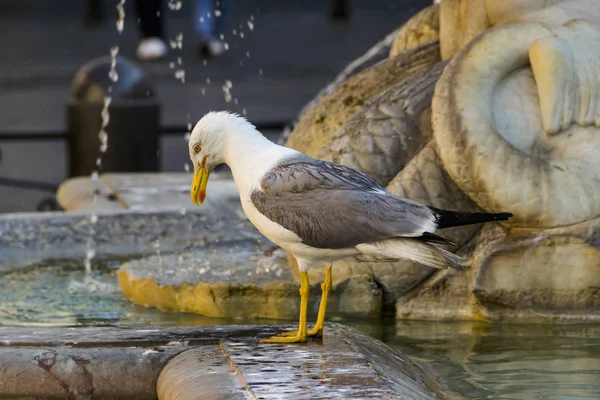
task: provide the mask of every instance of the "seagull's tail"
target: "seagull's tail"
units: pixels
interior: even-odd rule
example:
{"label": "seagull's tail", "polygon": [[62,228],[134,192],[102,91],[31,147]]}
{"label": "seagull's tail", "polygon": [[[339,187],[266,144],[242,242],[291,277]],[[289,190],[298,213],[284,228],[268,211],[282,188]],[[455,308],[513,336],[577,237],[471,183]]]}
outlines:
{"label": "seagull's tail", "polygon": [[437,229],[447,228],[473,224],[483,223],[487,222],[507,220],[514,215],[508,212],[504,213],[490,213],[468,212],[458,212],[438,209],[430,206],[428,208],[433,212],[436,218],[436,225]]}
{"label": "seagull's tail", "polygon": [[439,269],[453,268],[458,269],[463,269],[464,265],[461,265],[461,258],[455,254],[439,247],[434,243],[413,238],[394,238],[376,242],[356,245],[356,249],[366,256],[378,259],[408,259],[420,264]]}

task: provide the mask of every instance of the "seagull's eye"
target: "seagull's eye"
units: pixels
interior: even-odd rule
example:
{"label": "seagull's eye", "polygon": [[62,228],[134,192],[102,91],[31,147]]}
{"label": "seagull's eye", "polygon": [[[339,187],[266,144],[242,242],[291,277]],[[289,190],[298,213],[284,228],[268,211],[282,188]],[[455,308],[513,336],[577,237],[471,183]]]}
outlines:
{"label": "seagull's eye", "polygon": [[199,153],[201,150],[201,146],[199,144],[195,144],[197,145],[194,145],[193,149],[195,153]]}

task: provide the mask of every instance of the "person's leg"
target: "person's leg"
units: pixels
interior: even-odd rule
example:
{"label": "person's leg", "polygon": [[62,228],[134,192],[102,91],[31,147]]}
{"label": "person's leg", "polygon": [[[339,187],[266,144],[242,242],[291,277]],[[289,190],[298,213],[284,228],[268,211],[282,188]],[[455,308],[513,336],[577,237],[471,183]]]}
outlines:
{"label": "person's leg", "polygon": [[229,0],[195,0],[194,26],[196,34],[199,40],[199,53],[203,55],[221,55],[225,50],[224,45],[220,39],[220,35],[224,32],[224,22],[228,12]]}
{"label": "person's leg", "polygon": [[136,13],[139,19],[140,27],[142,35],[145,38],[155,37],[163,39],[163,28],[162,24],[163,18],[162,11],[162,0],[136,0],[135,5]]}
{"label": "person's leg", "polygon": [[139,59],[144,60],[152,60],[159,59],[165,56],[168,50],[163,38],[163,24],[164,18],[163,13],[162,0],[135,0],[135,5],[136,13],[139,19],[139,24],[143,39],[139,43],[136,54]]}
{"label": "person's leg", "polygon": [[105,21],[104,6],[102,0],[88,0],[86,6],[86,12],[84,16],[84,25],[88,27],[94,27],[101,24]]}
{"label": "person's leg", "polygon": [[231,0],[216,0],[215,5],[216,3],[216,10],[220,10],[220,15],[216,18],[214,32],[215,37],[218,37],[225,32],[225,29],[229,14],[231,5]]}
{"label": "person's leg", "polygon": [[194,24],[195,32],[199,39],[205,42],[208,42],[216,37],[213,36],[215,23],[217,18],[214,14],[215,7],[214,6],[214,0],[196,0],[195,3]]}

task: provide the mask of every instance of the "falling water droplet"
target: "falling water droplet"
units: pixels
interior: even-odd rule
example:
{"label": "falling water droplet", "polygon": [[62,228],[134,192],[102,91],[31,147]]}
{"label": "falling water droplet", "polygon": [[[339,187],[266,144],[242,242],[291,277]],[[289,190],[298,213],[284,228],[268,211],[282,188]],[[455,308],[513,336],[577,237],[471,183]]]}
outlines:
{"label": "falling water droplet", "polygon": [[108,136],[107,132],[103,129],[102,129],[99,134],[100,146],[100,151],[101,153],[105,153],[107,149],[108,143]]}
{"label": "falling water droplet", "polygon": [[201,94],[203,97],[206,93],[206,92],[205,88],[201,88]]}
{"label": "falling water droplet", "polygon": [[191,136],[190,132],[187,132],[184,136],[184,140],[187,142],[189,142]]}
{"label": "falling water droplet", "polygon": [[[110,64],[109,77],[113,82],[117,82],[119,77],[119,76],[116,70],[117,56],[119,52],[119,48],[118,46],[114,46],[110,48],[110,57],[111,61]],[[109,87],[109,92],[112,91],[112,87]]]}
{"label": "falling water droplet", "polygon": [[237,31],[238,30],[234,29],[233,28],[232,33],[234,36],[237,35]]}
{"label": "falling water droplet", "polygon": [[251,21],[247,21],[247,24],[250,31],[253,31],[254,27],[254,23]]}
{"label": "falling water droplet", "polygon": [[174,62],[170,62],[169,65],[170,69],[173,69],[175,67],[175,63]]}
{"label": "falling water droplet", "polygon": [[211,80],[208,76],[206,79],[206,83],[209,84],[211,83]]}
{"label": "falling water droplet", "polygon": [[168,5],[171,10],[177,11],[181,9],[182,7],[182,2],[180,1],[173,0],[169,0]]}
{"label": "falling water droplet", "polygon": [[111,101],[111,97],[109,96],[105,96],[103,110],[102,108],[101,115],[101,127],[104,128],[109,124],[110,119],[109,108]]}
{"label": "falling water droplet", "polygon": [[262,75],[263,75],[263,70],[261,69],[259,69],[259,74]]}
{"label": "falling water droplet", "polygon": [[229,50],[229,44],[226,42],[223,43],[224,47],[225,50]]}
{"label": "falling water droplet", "polygon": [[249,58],[250,58],[250,53],[248,50],[246,53],[246,57]]}
{"label": "falling water droplet", "polygon": [[175,72],[175,78],[181,80],[182,83],[185,83],[185,70],[181,69],[177,69]]}
{"label": "falling water droplet", "polygon": [[116,28],[120,35],[122,33],[124,29],[125,14],[125,10],[124,6],[125,4],[125,0],[122,0],[117,4],[116,9],[117,7],[118,18],[116,22]]}
{"label": "falling water droplet", "polygon": [[[85,263],[85,270],[87,274],[91,273],[92,271],[91,262],[94,257],[95,257],[96,253],[93,238],[89,237],[87,241],[86,248],[86,255],[84,265]],[[95,222],[92,223],[95,224]],[[94,216],[93,214],[92,217]]]}
{"label": "falling water droplet", "polygon": [[226,80],[224,86],[223,84],[222,89],[224,94],[224,98],[227,103],[231,102],[232,98],[230,90],[232,87],[231,81],[230,80]]}
{"label": "falling water droplet", "polygon": [[220,40],[224,40],[225,39],[225,35],[224,34],[220,34],[219,36]]}
{"label": "falling water droplet", "polygon": [[247,115],[247,111],[244,107],[244,109],[242,109],[242,115],[246,116]]}
{"label": "falling water droplet", "polygon": [[216,18],[217,16],[217,18],[221,16],[222,15],[221,10],[217,9],[215,9],[214,14]]}
{"label": "falling water droplet", "polygon": [[182,49],[183,43],[183,33],[181,32],[177,34],[175,40],[170,40],[170,44],[171,48],[175,49],[177,48]]}
{"label": "falling water droplet", "polygon": [[91,177],[92,181],[94,181],[98,180],[98,171],[94,171],[91,173]]}
{"label": "falling water droplet", "polygon": [[244,33],[242,32],[240,32],[240,38],[243,39],[244,39]]}
{"label": "falling water droplet", "polygon": [[189,133],[192,129],[193,128],[192,123],[188,123],[187,125],[187,129]]}

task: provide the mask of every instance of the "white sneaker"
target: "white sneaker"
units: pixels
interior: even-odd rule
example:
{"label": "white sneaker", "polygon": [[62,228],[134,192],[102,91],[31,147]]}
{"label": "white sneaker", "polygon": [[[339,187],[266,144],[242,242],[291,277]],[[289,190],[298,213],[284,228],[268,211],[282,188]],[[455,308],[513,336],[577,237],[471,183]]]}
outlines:
{"label": "white sneaker", "polygon": [[209,51],[213,56],[217,56],[222,54],[225,52],[225,48],[223,43],[219,40],[214,39],[216,40],[213,40],[209,41],[208,46]]}
{"label": "white sneaker", "polygon": [[200,56],[218,56],[224,53],[226,49],[223,43],[219,40],[215,39],[212,39],[207,42],[202,42],[199,44],[198,51]]}
{"label": "white sneaker", "polygon": [[156,37],[152,37],[141,40],[137,48],[136,54],[137,58],[141,60],[146,61],[156,60],[162,58],[166,55],[168,50],[167,46],[163,40]]}

